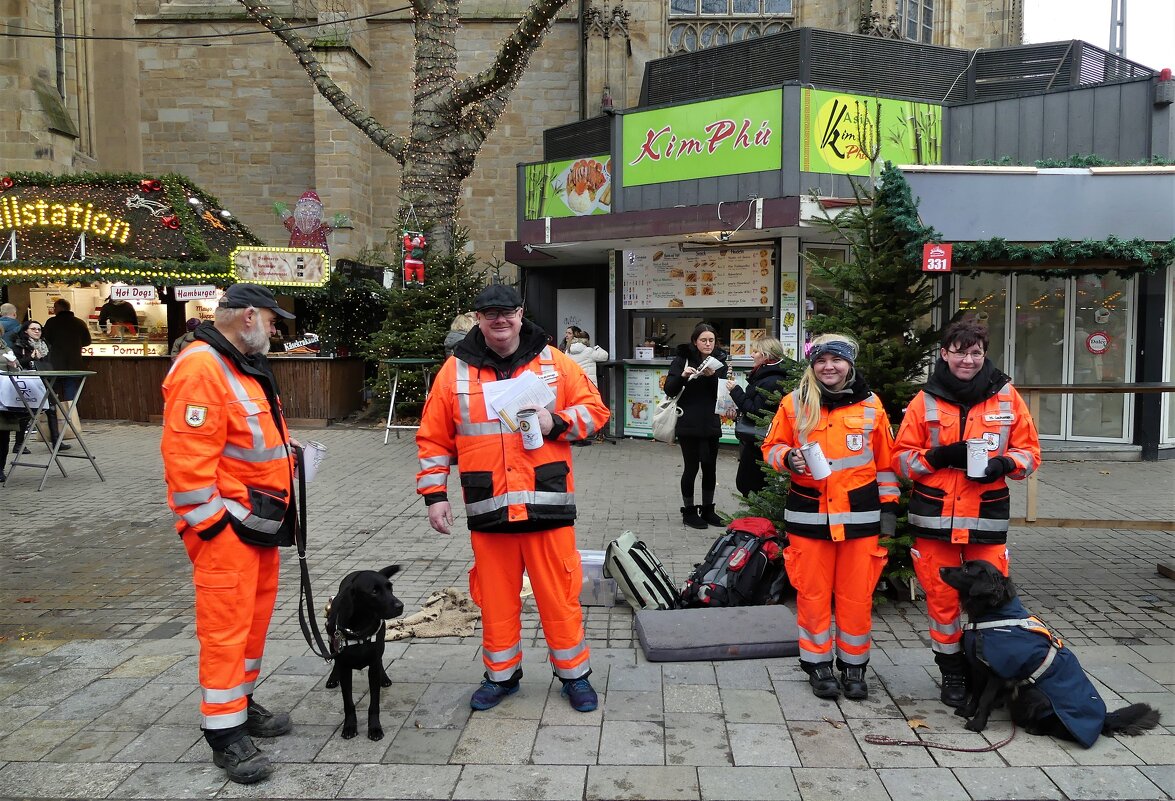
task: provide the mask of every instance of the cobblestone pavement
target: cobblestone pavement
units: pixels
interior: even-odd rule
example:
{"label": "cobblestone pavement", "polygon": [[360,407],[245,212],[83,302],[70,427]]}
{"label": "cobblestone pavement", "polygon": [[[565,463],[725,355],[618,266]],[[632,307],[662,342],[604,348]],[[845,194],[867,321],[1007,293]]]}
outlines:
{"label": "cobblestone pavement", "polygon": [[[294,733],[264,744],[280,767],[272,780],[251,787],[233,786],[215,766],[200,734],[190,567],[169,523],[155,427],[87,422],[87,441],[100,455],[105,484],[82,462],[68,461],[69,480],[53,474],[40,494],[31,471],[22,467],[0,493],[0,796],[28,798],[227,798],[794,799],[1167,799],[1175,797],[1175,583],[1156,574],[1156,563],[1175,559],[1175,533],[1131,529],[1130,519],[1171,518],[1175,463],[1046,462],[1041,474],[1040,516],[1123,519],[1120,529],[1018,528],[1012,531],[1013,571],[1026,602],[1074,648],[1110,707],[1141,700],[1161,708],[1166,726],[1140,737],[1101,738],[1092,749],[1021,733],[998,751],[980,753],[868,744],[870,732],[975,749],[1007,738],[1011,724],[999,713],[984,734],[969,733],[939,702],[921,604],[891,603],[878,609],[867,702],[813,699],[794,659],[649,664],[635,639],[627,606],[585,610],[600,710],[585,715],[571,711],[552,680],[532,602],[524,613],[526,652],[523,690],[493,710],[471,714],[467,697],[480,678],[479,636],[389,643],[385,660],[394,683],[382,698],[384,741],[342,740],[339,693],[325,689],[326,666],[310,654],[297,625],[297,559],[287,557],[258,698],[271,708],[292,709]],[[402,563],[395,588],[411,614],[434,589],[465,586],[471,555],[467,535],[435,535],[413,490],[416,459],[410,433],[383,446],[383,430],[340,427],[300,434],[326,443],[330,456],[310,490],[310,567],[320,599],[350,570]],[[718,531],[683,528],[675,492],[681,463],[677,449],[640,440],[576,449],[580,548],[598,549],[623,529],[635,529],[680,580]],[[722,452],[718,509],[733,512],[734,453]],[[1024,510],[1019,487],[1013,513]]]}

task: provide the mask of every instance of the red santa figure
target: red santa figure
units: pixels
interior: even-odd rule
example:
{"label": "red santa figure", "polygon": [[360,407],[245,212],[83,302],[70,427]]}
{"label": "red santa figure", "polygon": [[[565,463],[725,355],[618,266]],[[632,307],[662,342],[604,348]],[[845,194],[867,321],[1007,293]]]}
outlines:
{"label": "red santa figure", "polygon": [[425,235],[421,232],[405,231],[403,237],[404,284],[414,283],[423,286],[425,278],[423,257],[427,242]]}
{"label": "red santa figure", "polygon": [[318,248],[329,253],[328,236],[335,229],[323,220],[323,205],[315,190],[308,190],[299,197],[292,213],[282,204],[276,204],[284,225],[290,233],[289,247],[306,248]]}

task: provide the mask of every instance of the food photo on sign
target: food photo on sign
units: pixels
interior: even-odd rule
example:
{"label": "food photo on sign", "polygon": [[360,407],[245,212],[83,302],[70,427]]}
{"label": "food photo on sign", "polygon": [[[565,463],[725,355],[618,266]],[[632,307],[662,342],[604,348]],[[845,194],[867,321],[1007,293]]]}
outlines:
{"label": "food photo on sign", "polygon": [[611,204],[611,158],[605,154],[572,160],[531,164],[525,167],[525,219],[539,219],[545,217],[567,217],[609,213]]}

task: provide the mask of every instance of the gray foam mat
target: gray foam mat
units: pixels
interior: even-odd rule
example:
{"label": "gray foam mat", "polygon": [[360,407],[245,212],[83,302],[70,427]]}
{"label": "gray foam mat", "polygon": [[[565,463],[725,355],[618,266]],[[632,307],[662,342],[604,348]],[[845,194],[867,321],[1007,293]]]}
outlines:
{"label": "gray foam mat", "polygon": [[635,626],[641,646],[647,659],[652,662],[751,659],[798,655],[798,631],[793,611],[782,605],[704,609],[664,610],[641,610],[636,613]]}

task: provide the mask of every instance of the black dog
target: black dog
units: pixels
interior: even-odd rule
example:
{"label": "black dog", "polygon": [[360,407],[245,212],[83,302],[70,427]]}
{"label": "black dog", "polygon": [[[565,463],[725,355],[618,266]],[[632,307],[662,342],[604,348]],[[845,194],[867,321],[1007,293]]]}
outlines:
{"label": "black dog", "polygon": [[403,613],[403,604],[394,594],[390,578],[400,571],[400,565],[391,565],[379,571],[368,570],[352,572],[341,581],[337,595],[328,602],[326,622],[334,664],[326,684],[327,688],[341,686],[344,708],[343,738],[350,739],[357,735],[356,709],[352,695],[352,672],[367,668],[369,681],[368,738],[376,742],[384,737],[379,715],[380,688],[390,686],[391,681],[383,667],[382,659],[385,647],[385,620],[397,617]]}
{"label": "black dog", "polygon": [[1036,618],[1029,615],[1021,603],[1014,584],[989,562],[978,560],[939,570],[944,582],[959,592],[960,601],[970,620],[964,632],[963,645],[970,669],[968,702],[955,713],[970,719],[965,728],[977,732],[985,729],[991,709],[1007,700],[1013,721],[1030,734],[1049,735],[1078,742],[1085,747],[1092,746],[1100,734],[1139,734],[1158,725],[1160,712],[1145,704],[1133,704],[1108,714],[1104,703],[1072,652]]}

